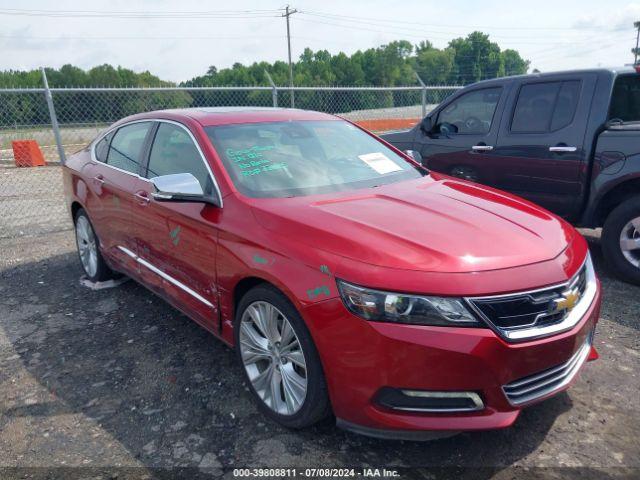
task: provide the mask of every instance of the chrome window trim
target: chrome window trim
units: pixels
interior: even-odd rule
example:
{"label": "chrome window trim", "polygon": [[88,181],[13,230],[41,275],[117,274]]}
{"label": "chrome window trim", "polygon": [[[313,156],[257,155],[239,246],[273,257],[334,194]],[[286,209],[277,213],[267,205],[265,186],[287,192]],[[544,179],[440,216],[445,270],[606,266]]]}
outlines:
{"label": "chrome window trim", "polygon": [[[156,118],[149,118],[145,119],[135,120],[112,127],[104,132],[95,139],[90,145],[91,161],[97,164],[103,165],[126,174],[136,177],[151,184],[151,180],[136,173],[130,172],[98,160],[95,155],[95,147],[105,136],[123,127],[139,123],[149,122],[164,123],[172,124],[180,127],[185,130],[194,144],[213,182],[219,203],[219,208],[223,208],[223,198],[216,178],[198,142],[190,130],[182,123],[172,120]],[[150,146],[153,147],[153,140]]]}
{"label": "chrome window trim", "polygon": [[[586,259],[573,277],[567,281],[553,286],[502,295],[497,295],[477,297],[465,297],[464,300],[468,307],[492,329],[505,340],[515,342],[535,339],[554,335],[569,330],[579,323],[593,303],[597,290],[597,281],[590,253],[588,253]],[[528,294],[537,293],[567,287],[573,284],[584,267],[586,271],[586,284],[584,294],[578,303],[561,322],[551,325],[540,327],[533,326],[515,329],[504,329],[497,326],[479,309],[475,305],[472,301],[479,300],[506,299],[524,296]]]}
{"label": "chrome window trim", "polygon": [[435,398],[466,398],[471,400],[475,406],[471,407],[445,408],[411,407],[386,407],[394,410],[412,412],[439,413],[445,413],[466,412],[479,411],[485,409],[484,404],[479,395],[474,392],[441,392],[427,391],[405,390],[400,390],[404,395],[412,397]]}
{"label": "chrome window trim", "polygon": [[156,267],[130,250],[122,246],[118,246],[118,249],[139,263],[169,282],[192,296],[210,308],[214,308],[214,305],[202,296],[181,282],[172,277]]}
{"label": "chrome window trim", "polygon": [[[502,390],[510,405],[518,407],[547,396],[561,390],[573,381],[586,361],[590,353],[593,339],[594,331],[592,330],[583,344],[568,360],[561,364],[541,372],[521,378],[502,386]],[[535,383],[523,392],[524,397],[515,401],[511,399],[508,392],[509,388],[514,388],[531,383]],[[561,379],[560,383],[554,386],[549,387],[545,386],[551,384]],[[547,377],[551,377],[540,383],[534,382]],[[525,395],[530,391],[536,392]]]}

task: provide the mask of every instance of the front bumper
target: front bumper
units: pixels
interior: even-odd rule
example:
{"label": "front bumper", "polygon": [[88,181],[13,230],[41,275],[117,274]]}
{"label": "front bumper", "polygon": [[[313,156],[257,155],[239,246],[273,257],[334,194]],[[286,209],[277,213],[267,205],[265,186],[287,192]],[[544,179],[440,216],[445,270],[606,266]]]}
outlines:
{"label": "front bumper", "polygon": [[[599,283],[596,295],[583,317],[572,329],[550,337],[517,343],[508,343],[488,328],[458,328],[403,325],[365,321],[347,311],[339,298],[308,306],[303,313],[319,351],[328,385],[334,413],[343,427],[373,436],[413,439],[421,436],[420,431],[439,431],[436,437],[452,432],[504,428],[513,424],[522,408],[550,397],[568,388],[589,356],[579,354],[589,341],[599,316],[601,293]],[[376,395],[383,386],[407,390],[476,392],[482,399],[484,410],[459,413],[431,413],[399,411],[375,404]],[[573,356],[578,356],[578,364],[571,364],[572,371],[553,388],[531,400],[515,404],[506,396],[504,387],[567,363]]]}

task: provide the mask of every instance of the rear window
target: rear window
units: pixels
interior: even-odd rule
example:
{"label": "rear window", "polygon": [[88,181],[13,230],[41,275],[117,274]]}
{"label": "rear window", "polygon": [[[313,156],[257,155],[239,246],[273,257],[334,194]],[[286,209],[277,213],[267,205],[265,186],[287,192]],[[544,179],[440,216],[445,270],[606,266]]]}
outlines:
{"label": "rear window", "polygon": [[580,91],[580,81],[576,80],[527,84],[523,85],[519,92],[511,124],[511,133],[545,133],[559,130],[568,126],[572,123],[577,108]]}
{"label": "rear window", "polygon": [[572,123],[578,103],[580,88],[580,82],[576,80],[562,81],[529,84],[523,85],[519,92],[511,126],[511,132],[518,133],[545,133],[562,129]]}
{"label": "rear window", "polygon": [[609,116],[609,120],[618,119],[627,122],[633,122],[640,121],[640,75],[621,75],[615,80],[610,109]]}

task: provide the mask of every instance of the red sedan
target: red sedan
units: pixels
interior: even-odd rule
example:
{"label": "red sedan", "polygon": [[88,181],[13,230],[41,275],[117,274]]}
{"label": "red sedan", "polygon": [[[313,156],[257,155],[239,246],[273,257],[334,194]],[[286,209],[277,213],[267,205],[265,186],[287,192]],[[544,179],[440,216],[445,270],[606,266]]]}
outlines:
{"label": "red sedan", "polygon": [[600,288],[584,239],[566,222],[522,199],[465,181],[427,172],[402,153],[349,122],[327,114],[287,109],[231,108],[202,108],[145,113],[121,120],[68,160],[64,170],[66,194],[75,224],[80,261],[91,281],[103,281],[119,273],[134,278],[235,349],[254,398],[265,414],[285,426],[300,429],[333,414],[342,427],[372,436],[411,438],[449,434],[454,431],[500,428],[513,424],[522,408],[568,388],[587,359],[597,357],[591,343],[600,308]]}

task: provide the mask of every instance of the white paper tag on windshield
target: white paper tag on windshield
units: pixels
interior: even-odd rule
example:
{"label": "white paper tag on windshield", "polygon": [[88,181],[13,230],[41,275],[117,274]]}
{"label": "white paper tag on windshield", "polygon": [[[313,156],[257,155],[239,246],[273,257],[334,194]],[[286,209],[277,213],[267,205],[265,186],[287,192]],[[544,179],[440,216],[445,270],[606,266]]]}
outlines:
{"label": "white paper tag on windshield", "polygon": [[382,153],[377,152],[373,153],[360,155],[358,157],[370,167],[380,174],[385,174],[397,171],[401,171],[402,167],[397,164]]}

